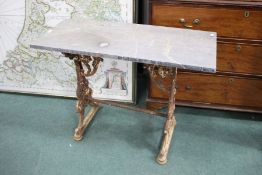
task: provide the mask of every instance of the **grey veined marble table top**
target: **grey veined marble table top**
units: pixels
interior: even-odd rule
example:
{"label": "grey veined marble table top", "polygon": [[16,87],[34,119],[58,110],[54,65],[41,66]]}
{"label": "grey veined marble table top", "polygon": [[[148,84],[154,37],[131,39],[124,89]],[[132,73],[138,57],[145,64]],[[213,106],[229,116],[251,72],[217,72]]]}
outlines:
{"label": "grey veined marble table top", "polygon": [[215,72],[216,68],[216,44],[217,36],[215,32],[209,32],[192,30],[166,27],[146,25],[133,24],[109,22],[100,22],[88,19],[72,19],[70,20],[65,20],[49,31],[42,37],[32,42],[30,47],[40,49],[93,56],[113,59],[128,60],[133,62],[146,63],[167,66],[209,72]]}

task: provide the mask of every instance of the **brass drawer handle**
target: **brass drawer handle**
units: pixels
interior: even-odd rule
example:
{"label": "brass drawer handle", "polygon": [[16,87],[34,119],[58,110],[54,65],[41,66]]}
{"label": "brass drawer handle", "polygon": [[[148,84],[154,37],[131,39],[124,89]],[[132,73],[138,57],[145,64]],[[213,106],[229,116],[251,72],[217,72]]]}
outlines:
{"label": "brass drawer handle", "polygon": [[195,24],[196,25],[199,25],[200,24],[200,20],[198,19],[194,19],[192,22],[193,25],[189,25],[185,23],[187,23],[185,19],[184,18],[180,18],[179,20],[179,24],[180,23],[184,26],[182,27],[189,28],[193,28]]}

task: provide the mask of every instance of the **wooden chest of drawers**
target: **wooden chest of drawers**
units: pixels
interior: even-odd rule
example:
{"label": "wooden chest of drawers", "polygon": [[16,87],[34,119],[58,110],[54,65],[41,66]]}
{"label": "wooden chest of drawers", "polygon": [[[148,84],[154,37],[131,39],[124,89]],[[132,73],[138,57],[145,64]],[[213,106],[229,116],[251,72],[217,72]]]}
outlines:
{"label": "wooden chest of drawers", "polygon": [[[145,12],[147,16],[145,23],[164,26],[210,31],[214,31],[218,33],[217,53],[217,74],[209,74],[197,72],[188,72],[180,70],[178,74],[177,85],[177,104],[192,106],[236,110],[247,111],[262,112],[262,1],[210,0],[185,0],[179,1],[175,0],[171,1],[159,0],[148,0],[145,4],[149,6]],[[167,101],[169,87],[171,79],[167,76],[164,80],[159,77],[150,77],[149,84],[149,89],[147,101],[147,107],[151,109],[159,109],[166,105]],[[164,81],[164,85],[160,86],[160,81]]]}

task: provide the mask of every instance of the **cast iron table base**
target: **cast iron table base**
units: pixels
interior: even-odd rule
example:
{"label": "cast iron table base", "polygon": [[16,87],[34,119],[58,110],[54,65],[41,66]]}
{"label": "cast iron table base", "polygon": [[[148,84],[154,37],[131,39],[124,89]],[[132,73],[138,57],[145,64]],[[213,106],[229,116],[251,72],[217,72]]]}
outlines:
{"label": "cast iron table base", "polygon": [[[92,97],[92,90],[89,86],[89,83],[87,77],[91,76],[95,74],[99,65],[99,63],[103,61],[103,59],[99,57],[95,57],[83,55],[64,53],[65,56],[74,61],[76,67],[77,81],[77,97],[76,110],[79,115],[79,121],[78,125],[75,130],[74,136],[74,140],[80,141],[83,137],[85,130],[94,117],[97,112],[102,104],[105,104],[119,107],[141,112],[144,112],[149,114],[162,116],[166,116],[166,121],[164,125],[161,147],[158,154],[156,160],[159,164],[163,164],[167,163],[167,157],[173,133],[174,129],[176,125],[176,120],[174,115],[175,105],[175,101],[176,87],[175,89],[177,69],[175,68],[170,68],[162,66],[157,66],[150,64],[144,67],[148,68],[149,73],[155,76],[158,74],[163,78],[167,76],[172,76],[173,78],[169,99],[167,115],[159,112],[152,111],[122,104],[116,102],[112,102],[94,99]],[[87,105],[90,105],[91,108],[87,116],[84,116]]]}

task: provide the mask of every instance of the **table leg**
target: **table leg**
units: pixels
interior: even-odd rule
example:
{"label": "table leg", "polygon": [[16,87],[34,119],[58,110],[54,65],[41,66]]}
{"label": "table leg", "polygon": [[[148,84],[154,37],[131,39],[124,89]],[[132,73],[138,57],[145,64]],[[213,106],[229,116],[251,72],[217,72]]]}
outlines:
{"label": "table leg", "polygon": [[[76,66],[77,82],[77,91],[76,93],[77,97],[76,110],[78,114],[79,112],[79,121],[78,125],[75,130],[74,136],[74,140],[80,141],[82,138],[86,128],[92,120],[96,113],[99,109],[100,107],[96,102],[92,101],[92,90],[89,86],[89,83],[87,77],[94,75],[96,73],[99,63],[104,60],[103,59],[98,57],[85,56],[65,53],[64,55],[69,58],[74,60],[75,66]],[[87,116],[84,116],[87,105],[91,105],[91,108]]]}
{"label": "table leg", "polygon": [[153,78],[157,76],[157,75],[161,76],[162,79],[166,78],[167,76],[172,77],[172,84],[170,89],[170,93],[168,107],[166,122],[165,122],[162,140],[161,147],[158,155],[156,159],[156,160],[159,164],[163,164],[167,163],[167,157],[174,129],[176,125],[176,120],[174,114],[175,107],[176,81],[177,69],[175,68],[170,68],[162,66],[150,65],[146,65],[145,68],[147,68],[150,74],[151,78]]}
{"label": "table leg", "polygon": [[170,145],[172,139],[173,131],[176,125],[176,120],[174,115],[175,105],[175,95],[176,91],[175,84],[175,77],[172,82],[172,86],[170,94],[168,108],[168,112],[165,124],[164,129],[163,135],[161,148],[159,153],[157,159],[156,159],[159,164],[163,164],[167,163],[167,157]]}

